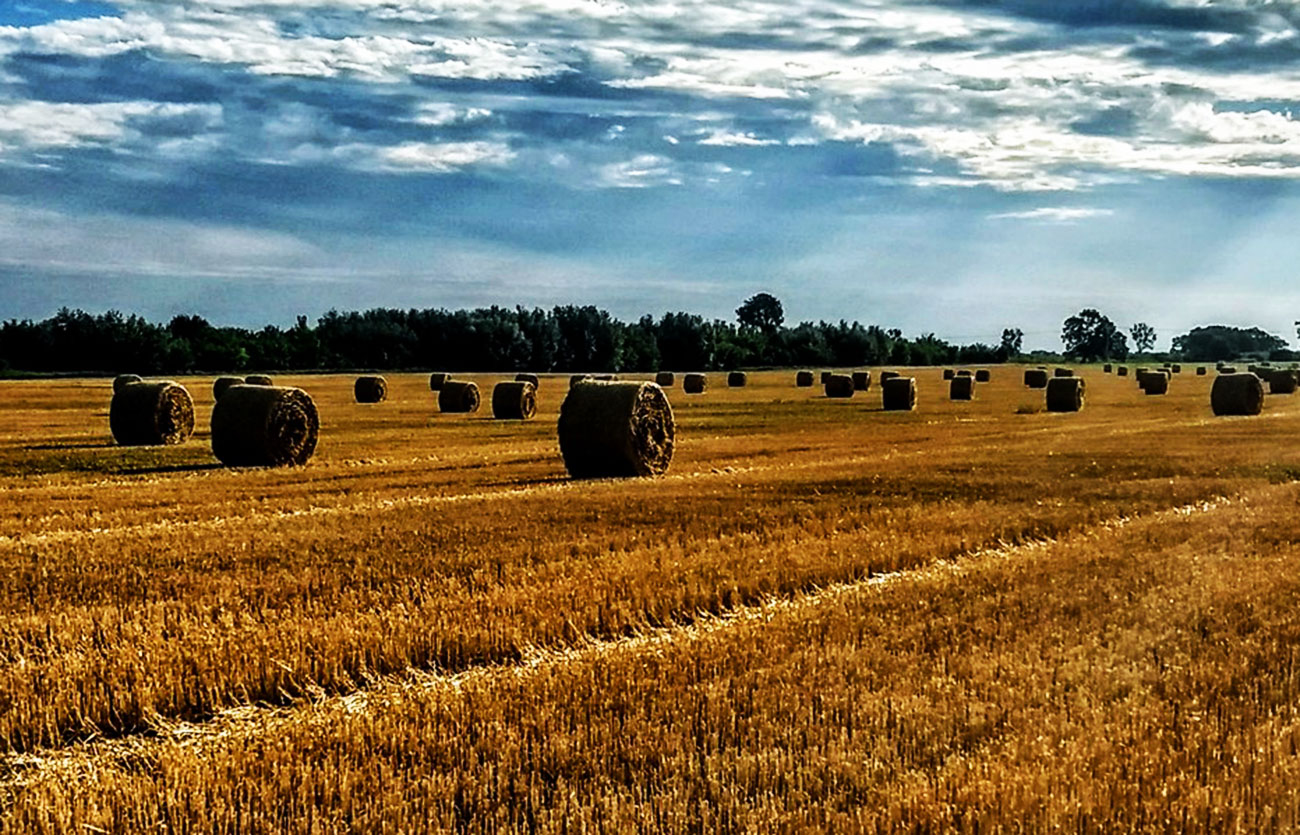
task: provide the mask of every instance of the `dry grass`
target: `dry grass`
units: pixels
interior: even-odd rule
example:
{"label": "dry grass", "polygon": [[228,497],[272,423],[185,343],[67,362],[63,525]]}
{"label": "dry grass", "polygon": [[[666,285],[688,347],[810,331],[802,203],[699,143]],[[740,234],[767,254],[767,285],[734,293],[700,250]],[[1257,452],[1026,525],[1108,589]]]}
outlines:
{"label": "dry grass", "polygon": [[672,399],[679,431],[671,476],[635,482],[568,482],[555,443],[555,417],[567,386],[543,380],[537,421],[517,424],[438,413],[425,376],[393,375],[386,409],[356,409],[349,377],[284,378],[314,395],[323,425],[318,456],[303,470],[231,472],[215,468],[206,444],[211,392],[197,383],[197,439],[175,449],[120,450],[107,440],[108,381],[0,383],[0,557],[11,580],[0,589],[0,742],[8,751],[4,825],[11,830],[263,830],[561,829],[926,828],[1287,828],[1295,826],[1293,704],[1300,523],[1294,520],[1300,410],[1291,398],[1271,398],[1259,419],[1213,419],[1207,379],[1186,378],[1164,398],[1145,398],[1125,381],[1087,368],[1089,407],[1079,415],[1015,414],[1027,396],[1017,373],[998,373],[973,403],[949,404],[940,369],[920,370],[916,412],[882,413],[878,394],[836,402],[790,387],[788,372],[750,374],[748,387]]}

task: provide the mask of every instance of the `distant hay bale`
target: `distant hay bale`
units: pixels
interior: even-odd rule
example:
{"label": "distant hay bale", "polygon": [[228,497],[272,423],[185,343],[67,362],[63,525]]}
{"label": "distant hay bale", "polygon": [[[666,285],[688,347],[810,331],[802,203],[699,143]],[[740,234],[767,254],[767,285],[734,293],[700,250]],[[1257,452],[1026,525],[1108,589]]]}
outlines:
{"label": "distant hay bale", "polygon": [[141,381],[125,385],[113,395],[110,406],[110,429],[116,443],[122,446],[142,446],[173,445],[182,443],[192,435],[195,421],[193,402],[187,390],[182,386],[170,381]]}
{"label": "distant hay bale", "polygon": [[1217,369],[1219,374],[1225,375],[1236,374],[1238,370],[1233,366],[1229,366],[1225,365],[1221,366]]}
{"label": "distant hay bale", "polygon": [[431,391],[440,391],[446,383],[451,379],[452,375],[446,372],[435,372],[430,374],[429,383],[429,387]]}
{"label": "distant hay bale", "polygon": [[1294,394],[1297,389],[1297,376],[1295,372],[1288,370],[1274,370],[1268,376],[1269,394],[1276,395],[1287,395]]}
{"label": "distant hay bale", "polygon": [[131,374],[120,374],[113,381],[113,390],[115,394],[127,385],[134,383],[142,382],[144,380],[139,375]]}
{"label": "distant hay bale", "polygon": [[701,394],[705,392],[707,388],[707,376],[702,373],[689,373],[684,375],[683,380],[683,391],[687,394]]}
{"label": "distant hay bale", "polygon": [[592,380],[608,382],[611,381],[617,381],[620,379],[617,374],[607,373],[603,374],[599,374],[591,375]]}
{"label": "distant hay bale", "polygon": [[917,397],[916,382],[914,378],[897,376],[882,380],[881,387],[883,409],[887,411],[910,411],[915,409]]}
{"label": "distant hay bale", "polygon": [[980,369],[975,372],[975,381],[978,383],[986,383],[991,381],[991,372],[987,369]]}
{"label": "distant hay bale", "polygon": [[869,391],[871,384],[871,371],[856,371],[851,374],[852,385],[855,391]]}
{"label": "distant hay bale", "polygon": [[827,370],[824,370],[820,372],[819,380],[820,378],[820,383],[824,386],[830,376],[835,372]]}
{"label": "distant hay bale", "polygon": [[815,379],[813,372],[805,370],[797,372],[796,377],[796,387],[813,387]]}
{"label": "distant hay bale", "polygon": [[957,401],[969,401],[973,399],[976,381],[973,377],[956,376],[950,383],[950,400]]}
{"label": "distant hay bale", "polygon": [[1029,388],[1034,389],[1043,389],[1047,387],[1049,378],[1048,372],[1044,369],[1033,368],[1024,370],[1024,385]]}
{"label": "distant hay bale", "polygon": [[967,369],[956,370],[954,377],[973,377],[973,372]]}
{"label": "distant hay bale", "polygon": [[946,381],[952,380],[955,376],[955,371],[952,369],[943,369],[943,379]]}
{"label": "distant hay bale", "polygon": [[494,386],[492,396],[492,410],[494,418],[504,420],[528,420],[534,417],[537,411],[536,394],[537,389],[531,382],[523,381],[501,382]]}
{"label": "distant hay bale", "polygon": [[314,454],[319,436],[319,417],[312,398],[303,390],[290,387],[277,387],[245,384],[233,386],[226,391],[214,408],[211,421],[212,453],[226,466],[237,467],[250,466],[263,467],[305,464]]}
{"label": "distant hay bale", "polygon": [[672,458],[675,441],[675,421],[669,401],[661,388],[651,383],[586,381],[571,388],[561,407],[558,425],[559,444],[566,469],[573,478],[597,478],[651,476],[667,472]]}
{"label": "distant hay bale", "polygon": [[728,374],[727,383],[729,387],[745,387],[747,384],[747,373],[740,371],[733,371]]}
{"label": "distant hay bale", "polygon": [[1120,366],[1117,370],[1117,375],[1123,377],[1129,375],[1129,370],[1127,366]]}
{"label": "distant hay bale", "polygon": [[831,374],[824,385],[825,395],[830,398],[847,398],[852,397],[855,391],[854,381],[852,375],[839,374]]}
{"label": "distant hay bale", "polygon": [[1059,367],[1054,369],[1053,374],[1054,378],[1069,378],[1074,376],[1074,370],[1067,368]]}
{"label": "distant hay bale", "polygon": [[438,402],[440,411],[446,413],[472,413],[477,412],[480,406],[481,398],[478,386],[474,382],[447,380],[439,393]]}
{"label": "distant hay bale", "polygon": [[540,387],[540,379],[538,375],[530,373],[520,373],[515,376],[515,382],[527,382],[532,384],[536,388]]}
{"label": "distant hay bale", "polygon": [[570,377],[569,382],[570,389],[571,388],[578,383],[584,381],[588,381],[594,379],[593,375],[585,374],[575,374]]}
{"label": "distant hay bale", "polygon": [[1253,416],[1261,413],[1264,399],[1264,392],[1262,382],[1258,376],[1250,373],[1223,373],[1216,377],[1211,392],[1211,405],[1213,413],[1217,416]]}
{"label": "distant hay bale", "polygon": [[357,403],[368,404],[379,403],[386,400],[388,388],[386,380],[383,376],[372,375],[358,377],[354,384],[354,396]]}
{"label": "distant hay bale", "polygon": [[882,385],[887,381],[891,379],[899,378],[902,376],[900,372],[892,371],[882,371],[879,376],[880,381]]}
{"label": "distant hay bale", "polygon": [[214,380],[212,389],[214,400],[219,400],[226,390],[235,385],[245,384],[242,378],[231,376],[221,376]]}
{"label": "distant hay bale", "polygon": [[1139,377],[1139,384],[1143,392],[1148,395],[1162,395],[1167,394],[1169,388],[1170,376],[1164,369],[1149,371]]}
{"label": "distant hay bale", "polygon": [[1174,364],[1170,366],[1173,373],[1178,374],[1182,373],[1182,368],[1181,364]]}
{"label": "distant hay bale", "polygon": [[244,383],[248,385],[273,386],[274,384],[272,378],[266,375],[258,375],[250,375],[244,378]]}
{"label": "distant hay bale", "polygon": [[1046,407],[1049,412],[1063,413],[1078,412],[1083,408],[1085,400],[1086,384],[1082,378],[1070,377],[1056,377],[1048,382],[1046,389]]}
{"label": "distant hay bale", "polygon": [[656,375],[655,381],[657,385],[666,388],[674,386],[676,381],[674,373],[669,371],[659,371]]}
{"label": "distant hay bale", "polygon": [[1208,372],[1207,368],[1204,366],[1198,366],[1196,370],[1197,376],[1206,376]]}
{"label": "distant hay bale", "polygon": [[1113,372],[1113,365],[1108,363],[1103,366],[1103,372],[1108,374]]}

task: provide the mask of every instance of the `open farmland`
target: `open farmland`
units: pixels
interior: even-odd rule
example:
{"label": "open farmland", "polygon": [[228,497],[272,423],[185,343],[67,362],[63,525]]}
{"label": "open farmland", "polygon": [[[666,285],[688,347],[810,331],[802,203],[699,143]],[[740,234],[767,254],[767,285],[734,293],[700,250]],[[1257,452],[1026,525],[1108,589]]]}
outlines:
{"label": "open farmland", "polygon": [[842,401],[794,386],[794,372],[750,373],[748,387],[730,390],[716,373],[701,397],[671,389],[678,448],[667,477],[626,481],[570,482],[558,454],[554,425],[568,379],[543,377],[536,421],[438,414],[424,375],[389,375],[389,402],[355,405],[351,376],[276,378],[311,392],[322,416],[321,446],[304,469],[225,470],[210,455],[211,378],[184,379],[198,408],[196,437],[180,447],[118,449],[107,434],[108,380],[0,382],[0,722],[2,827],[12,831],[388,831],[840,829],[1287,829],[1299,825],[1300,663],[1300,399],[1274,395],[1259,418],[1212,418],[1208,376],[1176,375],[1166,396],[1144,397],[1133,380],[1086,369],[1088,405],[1080,414],[1055,415],[1005,367],[968,402],[950,403],[939,369],[918,369],[919,407],[912,413],[882,413],[878,387]]}

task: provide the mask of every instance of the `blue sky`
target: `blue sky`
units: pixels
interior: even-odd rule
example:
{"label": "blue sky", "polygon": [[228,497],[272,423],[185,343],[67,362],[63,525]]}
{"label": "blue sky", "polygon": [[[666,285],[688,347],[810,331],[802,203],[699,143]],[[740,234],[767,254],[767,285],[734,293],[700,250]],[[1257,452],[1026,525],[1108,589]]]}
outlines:
{"label": "blue sky", "polygon": [[1056,347],[1062,319],[1090,305],[1124,326],[1145,319],[1167,339],[1200,323],[1258,325],[1293,341],[1300,312],[1300,238],[1295,231],[1300,191],[1300,3],[1293,0],[632,0],[117,0],[111,3],[14,0],[0,6],[0,317],[45,317],[62,305],[138,312],[157,320],[195,311],[223,324],[285,323],[333,308],[596,303],[625,318],[680,308],[729,319],[740,300],[762,289],[781,297],[791,320],[849,318],[962,341],[996,341],[1003,327],[1022,327],[1030,347]]}

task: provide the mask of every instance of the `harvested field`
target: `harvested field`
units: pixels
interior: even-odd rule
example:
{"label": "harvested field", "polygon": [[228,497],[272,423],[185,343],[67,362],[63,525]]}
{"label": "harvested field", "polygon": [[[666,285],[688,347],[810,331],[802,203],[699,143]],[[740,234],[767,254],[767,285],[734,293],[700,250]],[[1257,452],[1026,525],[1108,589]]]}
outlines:
{"label": "harvested field", "polygon": [[[1273,396],[1258,417],[1213,418],[1210,377],[1186,376],[1163,397],[1146,397],[1128,381],[1086,365],[1087,409],[1072,414],[1024,411],[1023,366],[997,371],[972,402],[950,403],[946,385],[921,386],[915,411],[885,414],[878,398],[825,399],[792,390],[789,371],[750,372],[746,385],[691,398],[667,389],[677,427],[670,473],[638,480],[569,480],[555,430],[568,376],[542,375],[533,422],[438,413],[425,374],[390,374],[384,409],[355,408],[352,376],[276,376],[312,395],[322,424],[315,458],[299,469],[225,470],[210,454],[211,377],[178,379],[194,396],[196,434],[186,445],[115,447],[107,428],[111,380],[0,381],[0,553],[9,581],[0,586],[0,831],[276,831],[302,829],[371,831],[756,830],[980,830],[1291,829],[1298,825],[1296,611],[1300,599],[1299,400]],[[485,391],[514,375],[464,375]],[[907,372],[937,382],[936,369]]]}

